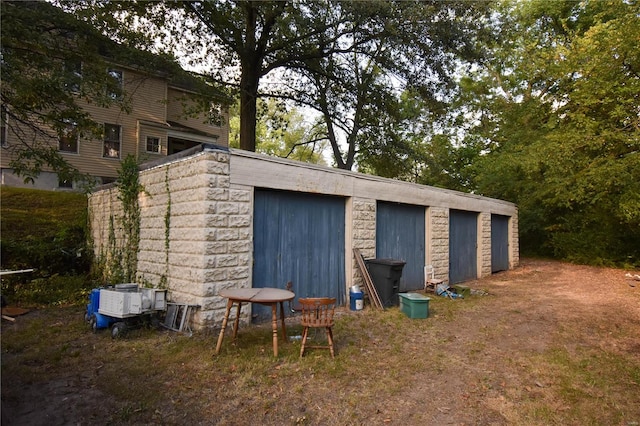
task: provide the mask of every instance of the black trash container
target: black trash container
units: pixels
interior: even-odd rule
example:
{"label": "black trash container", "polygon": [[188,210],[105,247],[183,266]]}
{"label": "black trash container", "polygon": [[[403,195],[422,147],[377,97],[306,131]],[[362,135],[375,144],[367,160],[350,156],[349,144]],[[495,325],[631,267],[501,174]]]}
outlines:
{"label": "black trash container", "polygon": [[406,262],[395,259],[370,259],[365,261],[368,270],[372,280],[384,307],[399,306],[399,286],[403,268]]}

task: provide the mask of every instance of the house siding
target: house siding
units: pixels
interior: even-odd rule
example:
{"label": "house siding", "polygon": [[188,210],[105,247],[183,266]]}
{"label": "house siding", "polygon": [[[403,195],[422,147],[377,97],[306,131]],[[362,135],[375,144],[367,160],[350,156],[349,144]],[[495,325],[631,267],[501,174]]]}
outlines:
{"label": "house siding", "polygon": [[[171,120],[218,138],[216,144],[220,146],[226,146],[228,142],[228,128],[225,123],[222,127],[208,125],[203,122],[204,118],[185,118],[180,116],[184,101],[176,99],[191,95],[173,88],[169,89],[166,79],[116,66],[112,67],[123,72],[123,85],[125,100],[131,112],[124,111],[118,106],[104,108],[80,99],[76,100],[80,107],[91,115],[92,119],[101,124],[113,124],[121,126],[120,154],[119,158],[104,158],[103,153],[103,140],[99,138],[85,138],[81,135],[77,153],[60,152],[63,158],[71,165],[83,173],[98,177],[117,178],[121,161],[129,155],[133,155],[141,162],[157,159],[167,155],[168,133],[170,129],[166,120]],[[24,186],[19,179],[7,177],[12,173],[9,165],[14,156],[8,151],[3,151],[0,163],[3,175],[3,183],[10,182],[15,186]],[[155,136],[161,138],[161,153],[146,152],[146,136]],[[57,147],[57,136],[51,131],[51,138],[38,137],[40,141]],[[57,187],[57,179],[46,166],[42,177],[46,176],[49,182],[55,181]],[[50,189],[51,183],[41,184],[34,186]],[[17,141],[9,135],[9,144]]]}
{"label": "house siding", "polygon": [[[140,179],[145,190],[139,194],[141,214],[141,239],[138,260],[138,277],[140,281],[155,285],[166,282],[173,301],[200,305],[194,319],[196,328],[218,327],[225,310],[225,300],[217,295],[223,288],[252,288],[253,238],[253,201],[255,188],[275,189],[341,196],[345,198],[345,293],[352,284],[362,284],[362,276],[353,258],[352,249],[359,248],[365,257],[374,257],[376,252],[376,202],[393,201],[425,207],[425,263],[433,263],[439,276],[448,277],[449,215],[451,209],[479,212],[479,276],[490,275],[490,214],[510,216],[510,267],[518,265],[517,207],[511,203],[483,197],[270,157],[243,151],[205,147],[204,151],[185,158],[167,158],[167,162],[141,171]],[[114,202],[114,187],[95,191],[89,198],[91,217],[91,230],[97,257],[104,256],[106,252],[109,216],[118,217],[118,203]],[[241,320],[248,323],[250,313],[244,312]]]}
{"label": "house siding", "polygon": [[222,114],[222,126],[209,125],[207,113],[197,117],[186,116],[183,112],[185,106],[188,108],[193,106],[194,103],[185,98],[185,93],[170,87],[168,89],[167,120],[172,121],[176,121],[199,131],[216,136],[217,138],[216,144],[219,146],[228,146],[228,113],[225,109]]}

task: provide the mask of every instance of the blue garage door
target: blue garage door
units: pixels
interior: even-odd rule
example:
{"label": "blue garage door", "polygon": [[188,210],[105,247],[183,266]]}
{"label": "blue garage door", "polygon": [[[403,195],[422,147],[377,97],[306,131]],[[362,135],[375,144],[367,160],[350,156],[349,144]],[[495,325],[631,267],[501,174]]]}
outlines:
{"label": "blue garage door", "polygon": [[491,263],[492,273],[509,269],[509,242],[508,244],[509,217],[507,216],[493,214],[491,217]]}
{"label": "blue garage door", "polygon": [[450,265],[449,278],[450,284],[458,283],[477,278],[477,213],[473,212],[456,210],[450,210],[449,233],[449,247]]}
{"label": "blue garage door", "polygon": [[[286,192],[265,190],[256,190],[254,204],[254,250],[253,287],[270,287],[285,288],[287,282],[291,281],[296,295],[296,301],[300,297],[336,297],[340,304],[345,304],[345,202],[343,198],[303,193]],[[258,321],[270,318],[270,309],[256,304],[253,309],[253,318]]]}
{"label": "blue garage door", "polygon": [[378,202],[377,207],[376,230],[376,257],[382,259],[396,259],[405,261],[399,286],[399,292],[421,289],[424,287],[423,277],[424,273],[425,247],[425,207],[394,203]]}

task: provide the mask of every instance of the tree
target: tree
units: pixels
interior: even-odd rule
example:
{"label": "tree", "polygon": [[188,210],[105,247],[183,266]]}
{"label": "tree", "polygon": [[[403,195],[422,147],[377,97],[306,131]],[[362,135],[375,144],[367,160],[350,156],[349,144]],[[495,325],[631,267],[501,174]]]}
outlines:
{"label": "tree", "polygon": [[382,137],[368,138],[367,150],[361,149],[359,153],[359,164],[360,170],[373,174],[434,186],[468,192],[474,188],[474,173],[473,164],[483,147],[482,143],[469,137],[464,143],[460,143],[458,136],[459,129],[456,123],[447,122],[451,117],[445,113],[434,112],[420,95],[407,90],[400,97],[395,114],[387,118],[384,124]]}
{"label": "tree", "polygon": [[465,79],[466,93],[465,111],[477,119],[471,135],[485,140],[485,154],[475,163],[477,190],[483,194],[511,200],[519,204],[521,240],[525,247],[575,261],[594,263],[601,262],[640,263],[640,158],[640,55],[637,45],[640,28],[640,8],[636,2],[611,1],[551,2],[537,1],[526,4],[510,4],[501,14],[504,41],[491,47],[492,55],[475,74]]}
{"label": "tree", "polygon": [[420,118],[414,113],[407,115],[402,94],[407,92],[420,99],[422,111],[430,119],[442,112],[453,87],[451,77],[458,59],[473,59],[477,52],[473,49],[475,39],[482,36],[478,19],[486,10],[486,4],[474,4],[450,2],[341,2],[326,13],[355,17],[349,24],[351,30],[341,37],[334,37],[334,31],[318,35],[317,44],[332,54],[321,58],[308,58],[296,71],[297,80],[289,85],[288,97],[316,110],[321,116],[324,123],[326,139],[331,143],[335,164],[338,168],[351,169],[357,163],[360,170],[391,177],[414,179],[412,171],[420,160],[420,146],[424,141],[403,130],[411,126],[409,122]]}
{"label": "tree", "polygon": [[[275,99],[258,100],[258,112],[256,130],[256,151],[269,155],[317,164],[325,164],[323,153],[326,147],[326,143],[315,135],[316,130],[314,124],[305,121],[303,116],[299,110]],[[239,104],[237,101],[230,109],[229,127],[230,127],[229,143],[231,147],[238,148],[240,127]]]}
{"label": "tree", "polygon": [[66,138],[72,140],[101,138],[104,128],[85,110],[87,105],[92,104],[104,108],[115,108],[124,113],[130,113],[134,87],[122,88],[120,78],[106,71],[114,64],[130,66],[140,71],[141,79],[148,75],[161,75],[183,85],[187,85],[200,94],[189,97],[189,107],[183,111],[186,116],[196,115],[204,110],[209,112],[212,102],[226,103],[220,92],[197,76],[185,72],[171,56],[143,51],[115,42],[87,23],[51,4],[39,1],[2,1],[2,80],[1,95],[3,128],[11,137],[11,143],[3,146],[4,154],[11,156],[10,165],[15,173],[32,182],[46,167],[56,172],[60,180],[75,181],[89,185],[94,182],[87,176],[83,176],[62,157],[58,150],[58,142]]}
{"label": "tree", "polygon": [[[313,45],[315,36],[336,23],[332,22],[323,23],[317,17],[322,14],[325,4],[320,2],[255,1],[165,2],[113,2],[88,0],[82,3],[72,1],[63,3],[79,16],[103,25],[101,29],[118,37],[148,48],[159,40],[170,50],[180,53],[191,64],[201,68],[205,66],[216,81],[233,86],[238,90],[240,101],[240,148],[255,152],[255,131],[260,80],[277,69],[296,66],[303,58],[324,56],[329,53],[319,49]],[[141,18],[138,23],[144,27],[138,32],[132,30],[131,17]],[[137,36],[144,31],[152,37]]]}
{"label": "tree", "polygon": [[126,111],[128,107],[126,97],[111,98],[107,93],[115,91],[118,84],[105,72],[107,66],[103,56],[108,47],[106,40],[91,27],[47,3],[41,2],[19,2],[3,1],[1,5],[2,71],[1,97],[3,120],[7,126],[6,131],[17,138],[19,144],[3,146],[3,150],[10,151],[14,156],[10,164],[16,173],[31,182],[46,167],[51,167],[62,179],[82,180],[79,172],[68,164],[57,151],[57,137],[72,128],[85,137],[101,133],[101,128],[81,107],[78,100],[95,103],[105,107],[115,105]]}
{"label": "tree", "polygon": [[[331,143],[336,165],[347,170],[353,167],[359,144],[364,141],[364,128],[374,129],[381,113],[388,111],[386,103],[393,104],[393,93],[403,91],[396,84],[414,86],[432,101],[444,95],[456,54],[469,54],[474,34],[471,30],[477,22],[470,18],[485,7],[482,3],[425,1],[406,2],[378,1],[366,2],[318,1],[276,2],[236,1],[185,2],[108,2],[87,0],[81,8],[77,2],[70,2],[77,14],[105,25],[104,30],[130,40],[133,16],[137,17],[137,26],[153,37],[136,37],[136,42],[149,45],[150,40],[159,40],[171,50],[182,55],[189,64],[207,70],[215,80],[236,87],[240,97],[240,149],[256,151],[257,98],[265,96],[288,98],[322,113],[327,138]],[[341,140],[346,137],[346,152],[341,151]]]}

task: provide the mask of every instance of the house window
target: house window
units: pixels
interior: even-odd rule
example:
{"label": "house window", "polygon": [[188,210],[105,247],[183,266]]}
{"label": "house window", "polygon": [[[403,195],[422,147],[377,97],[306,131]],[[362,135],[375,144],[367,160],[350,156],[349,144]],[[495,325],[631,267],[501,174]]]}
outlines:
{"label": "house window", "polygon": [[72,189],[73,187],[73,183],[71,179],[59,179],[58,186],[59,188]]}
{"label": "house window", "polygon": [[112,124],[105,124],[104,129],[104,146],[103,157],[108,158],[120,158],[121,142],[121,126]]}
{"label": "house window", "polygon": [[107,73],[108,73],[107,86],[107,96],[113,100],[117,100],[122,98],[123,90],[123,71],[114,69],[109,69]]}
{"label": "house window", "polygon": [[60,130],[58,134],[59,140],[59,149],[61,152],[74,153],[78,153],[79,139],[79,135],[76,123],[68,122],[64,128]]}
{"label": "house window", "polygon": [[160,138],[157,137],[147,136],[146,141],[146,151],[150,153],[160,153]]}

